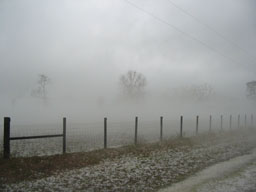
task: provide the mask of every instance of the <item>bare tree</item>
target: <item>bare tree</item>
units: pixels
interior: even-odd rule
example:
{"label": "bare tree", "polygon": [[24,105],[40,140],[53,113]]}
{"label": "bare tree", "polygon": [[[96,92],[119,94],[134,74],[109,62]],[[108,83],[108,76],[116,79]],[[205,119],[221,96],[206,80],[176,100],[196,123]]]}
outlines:
{"label": "bare tree", "polygon": [[146,79],[144,75],[135,71],[131,71],[131,70],[126,73],[122,75],[121,74],[120,80],[120,84],[123,92],[125,96],[127,96],[130,98],[138,98],[144,95],[144,90],[147,83]]}
{"label": "bare tree", "polygon": [[213,87],[211,85],[204,83],[206,84],[196,85],[192,86],[191,89],[192,94],[195,98],[196,100],[201,101],[209,99],[209,98],[213,93]]}
{"label": "bare tree", "polygon": [[252,99],[256,99],[256,81],[250,81],[252,82],[248,82],[246,83],[247,91],[247,97]]}
{"label": "bare tree", "polygon": [[180,100],[197,101],[202,101],[209,100],[209,99],[214,93],[213,88],[211,85],[207,84],[197,84],[199,85],[194,85],[182,87],[179,87],[172,90],[172,97],[177,99]]}
{"label": "bare tree", "polygon": [[32,96],[42,99],[44,101],[48,100],[47,99],[47,90],[46,88],[50,81],[50,80],[47,75],[43,74],[39,74],[37,84],[37,88],[33,90],[32,91]]}

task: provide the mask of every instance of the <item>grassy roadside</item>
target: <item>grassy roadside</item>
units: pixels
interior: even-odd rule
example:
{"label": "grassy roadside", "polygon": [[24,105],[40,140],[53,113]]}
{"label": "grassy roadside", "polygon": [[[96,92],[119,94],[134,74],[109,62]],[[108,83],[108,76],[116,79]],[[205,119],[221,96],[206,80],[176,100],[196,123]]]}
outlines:
{"label": "grassy roadside", "polygon": [[[236,139],[237,135],[241,136],[241,132],[225,132],[227,133],[215,134],[206,134],[188,138],[173,138],[162,142],[147,144],[142,144],[135,146],[133,145],[116,148],[104,149],[87,152],[75,153],[69,153],[64,155],[60,155],[37,157],[15,158],[8,160],[0,159],[0,181],[6,183],[13,183],[28,180],[38,179],[58,173],[60,171],[68,170],[77,169],[84,167],[98,164],[106,159],[110,159],[119,158],[125,155],[141,156],[148,157],[154,151],[163,151],[172,148],[178,148],[183,146],[187,146],[192,147],[197,144],[202,143],[208,143],[210,142],[215,143],[220,141],[228,136],[232,139]],[[242,133],[246,136],[247,133]]]}

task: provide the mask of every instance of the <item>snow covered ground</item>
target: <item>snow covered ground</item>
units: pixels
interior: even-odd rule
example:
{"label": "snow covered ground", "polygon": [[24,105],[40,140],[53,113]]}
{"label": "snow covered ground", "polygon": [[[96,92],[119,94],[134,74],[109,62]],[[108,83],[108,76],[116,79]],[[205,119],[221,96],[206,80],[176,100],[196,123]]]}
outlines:
{"label": "snow covered ground", "polygon": [[165,189],[159,190],[159,192],[252,192],[256,191],[256,179],[255,181],[256,173],[256,148],[251,153],[246,155],[240,156],[224,162],[219,163],[203,170],[191,177],[185,180]]}
{"label": "snow covered ground", "polygon": [[226,178],[211,181],[199,187],[197,191],[200,192],[206,192],[204,191],[211,192],[255,192],[256,190],[256,165],[255,160],[254,158],[254,162],[239,172],[235,172],[234,174],[230,175]]}
{"label": "snow covered ground", "polygon": [[[155,191],[178,182],[200,170],[216,163],[226,161],[236,157],[248,154],[255,148],[256,144],[255,134],[242,134],[237,136],[214,141],[206,141],[191,145],[186,145],[162,150],[154,151],[148,156],[128,154],[120,158],[112,159],[107,159],[99,164],[78,169],[60,172],[52,176],[40,179],[10,184],[1,184],[0,191]],[[220,186],[214,191],[223,191],[221,187],[224,185],[234,181],[236,183],[236,177],[227,178],[218,180],[210,180],[209,184],[201,183],[197,191],[209,191],[209,187],[214,186]],[[242,184],[247,182],[251,174],[256,174],[248,168],[243,171],[239,177]],[[241,161],[242,163],[247,162],[243,158],[248,156],[243,156]],[[217,172],[213,170],[213,175],[217,178]],[[231,167],[241,167],[234,163]],[[251,158],[247,158],[249,163]],[[255,164],[250,165],[255,168]]]}

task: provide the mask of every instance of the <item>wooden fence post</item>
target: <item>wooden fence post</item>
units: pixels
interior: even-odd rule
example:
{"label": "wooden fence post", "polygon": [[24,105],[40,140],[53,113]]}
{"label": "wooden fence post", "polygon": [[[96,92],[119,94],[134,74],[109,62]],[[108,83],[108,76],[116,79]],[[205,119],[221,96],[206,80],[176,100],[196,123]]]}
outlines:
{"label": "wooden fence post", "polygon": [[180,136],[182,139],[183,135],[183,116],[181,116],[180,119]]}
{"label": "wooden fence post", "polygon": [[199,123],[199,116],[196,116],[196,135],[198,135],[198,131]]}
{"label": "wooden fence post", "polygon": [[162,141],[163,137],[163,118],[161,115],[160,120],[160,141]]}
{"label": "wooden fence post", "polygon": [[66,152],[66,117],[64,117],[63,120],[63,154],[67,153]]}
{"label": "wooden fence post", "polygon": [[136,146],[137,144],[137,140],[138,126],[138,118],[136,115],[135,120],[135,135],[134,142]]}
{"label": "wooden fence post", "polygon": [[107,147],[107,118],[104,118],[104,149],[108,148]]}
{"label": "wooden fence post", "polygon": [[3,156],[5,159],[9,159],[10,157],[10,124],[11,118],[9,117],[4,117],[4,144],[3,148],[4,146],[4,151]]}
{"label": "wooden fence post", "polygon": [[211,132],[212,126],[212,116],[210,114],[209,121],[209,132]]}

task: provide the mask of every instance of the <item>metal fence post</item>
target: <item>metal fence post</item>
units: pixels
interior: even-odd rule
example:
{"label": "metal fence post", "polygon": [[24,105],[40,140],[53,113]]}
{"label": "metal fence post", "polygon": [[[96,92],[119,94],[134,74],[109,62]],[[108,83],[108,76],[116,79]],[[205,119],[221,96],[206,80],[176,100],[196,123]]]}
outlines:
{"label": "metal fence post", "polygon": [[247,115],[245,113],[244,122],[244,128],[248,127],[247,126]]}
{"label": "metal fence post", "polygon": [[238,130],[240,127],[240,113],[238,116]]}
{"label": "metal fence post", "polygon": [[180,119],[180,136],[182,139],[183,135],[183,116],[181,116]]}
{"label": "metal fence post", "polygon": [[10,124],[11,118],[9,117],[4,117],[4,144],[3,148],[4,146],[4,151],[3,156],[5,159],[9,159],[10,157]]}
{"label": "metal fence post", "polygon": [[107,147],[107,118],[104,118],[104,149],[108,148]]}
{"label": "metal fence post", "polygon": [[63,154],[67,153],[66,152],[66,117],[64,117],[63,120]]}
{"label": "metal fence post", "polygon": [[196,116],[196,135],[198,135],[199,121],[199,116]]}
{"label": "metal fence post", "polygon": [[232,129],[232,115],[230,115],[229,128]]}
{"label": "metal fence post", "polygon": [[223,130],[223,115],[221,115],[221,130]]}
{"label": "metal fence post", "polygon": [[135,135],[134,142],[136,146],[137,144],[137,140],[138,126],[138,118],[136,115],[135,120]]}
{"label": "metal fence post", "polygon": [[163,118],[161,115],[160,120],[160,141],[162,141],[163,137]]}
{"label": "metal fence post", "polygon": [[212,116],[210,114],[209,121],[209,132],[211,132],[212,126]]}
{"label": "metal fence post", "polygon": [[253,118],[253,114],[251,114],[251,127],[252,129],[254,125]]}

